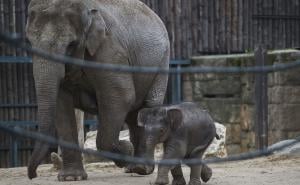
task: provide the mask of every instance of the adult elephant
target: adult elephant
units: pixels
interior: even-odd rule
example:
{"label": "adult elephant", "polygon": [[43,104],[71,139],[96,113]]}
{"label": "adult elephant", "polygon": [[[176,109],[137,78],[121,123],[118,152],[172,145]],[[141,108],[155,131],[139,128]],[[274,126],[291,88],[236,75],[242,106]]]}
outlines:
{"label": "adult elephant", "polygon": [[[168,69],[170,45],[167,32],[164,25],[157,15],[144,4],[138,0],[31,0],[29,7],[29,15],[26,29],[28,38],[33,47],[42,49],[52,54],[59,54],[94,61],[100,64],[106,63],[119,65],[136,66],[154,66]],[[55,63],[37,56],[33,56],[33,67],[38,107],[39,133],[52,134],[55,127],[59,138],[69,142],[78,143],[75,121],[74,108],[79,108],[87,112],[99,115],[100,121],[96,143],[99,150],[123,153],[128,153],[128,143],[120,142],[118,138],[122,126],[127,123],[130,130],[130,138],[133,145],[135,156],[143,156],[144,150],[140,140],[142,132],[137,126],[137,111],[144,107],[151,107],[162,104],[167,86],[167,75],[153,74],[140,74],[118,73],[107,71],[102,71]],[[62,149],[63,167],[58,176],[59,181],[87,179],[87,175],[83,167],[81,153],[70,150]],[[31,179],[37,176],[36,169],[48,152],[49,145],[41,142],[37,141],[28,166],[28,177]],[[144,174],[151,173],[152,169],[142,168],[135,172]],[[116,164],[121,167],[125,165],[117,161]]]}

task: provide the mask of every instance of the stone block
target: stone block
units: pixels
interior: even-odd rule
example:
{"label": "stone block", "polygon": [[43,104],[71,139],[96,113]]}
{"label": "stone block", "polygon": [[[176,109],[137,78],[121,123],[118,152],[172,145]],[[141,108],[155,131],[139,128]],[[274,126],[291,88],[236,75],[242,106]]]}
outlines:
{"label": "stone block", "polygon": [[240,97],[241,89],[241,84],[239,79],[238,78],[230,77],[232,78],[219,79],[215,80],[203,81],[199,81],[195,82],[194,87],[194,92],[208,98],[216,98],[220,97],[221,98],[225,98]]}
{"label": "stone block", "polygon": [[226,143],[229,144],[239,144],[241,141],[241,128],[239,124],[226,124]]}
{"label": "stone block", "polygon": [[293,131],[291,132],[287,132],[287,139],[295,139],[296,137],[300,137],[300,131]]}
{"label": "stone block", "polygon": [[241,148],[242,152],[247,152],[251,149],[255,148],[255,133],[253,132],[242,132],[241,135],[242,136],[241,139]]}
{"label": "stone block", "polygon": [[240,103],[239,99],[232,99],[226,98],[228,99],[215,98],[217,99],[202,99],[199,103],[198,101],[199,105],[200,105],[205,108],[208,109],[215,121],[222,123],[237,123],[241,121],[240,116]]}
{"label": "stone block", "polygon": [[268,133],[269,137],[268,138],[268,144],[271,145],[280,141],[283,140],[287,139],[287,133],[280,130],[270,130]]}
{"label": "stone block", "polygon": [[[300,86],[274,86],[268,89],[268,95],[269,103],[274,104],[300,104]],[[299,77],[300,79],[300,76]]]}
{"label": "stone block", "polygon": [[269,113],[269,118],[268,120],[269,124],[269,128],[272,130],[293,131],[300,131],[300,123],[299,125],[300,116],[299,111],[300,113],[300,105],[298,104],[271,104],[268,109]]}
{"label": "stone block", "polygon": [[227,151],[229,156],[232,155],[236,154],[240,154],[242,152],[241,147],[239,144],[229,144],[231,145],[227,145],[226,148]]}
{"label": "stone block", "polygon": [[242,105],[241,106],[241,111],[240,115],[241,119],[240,126],[241,124],[241,130],[245,131],[249,131],[254,129],[255,123],[255,114],[254,110],[255,111],[253,106],[245,104],[244,104]]}
{"label": "stone block", "polygon": [[292,70],[281,72],[275,72],[273,75],[273,80],[272,85],[300,85],[300,69],[292,69]]}
{"label": "stone block", "polygon": [[193,96],[193,91],[192,82],[190,81],[184,81],[183,84],[183,93],[182,97],[183,95],[183,100],[186,101],[194,101]]}
{"label": "stone block", "polygon": [[252,86],[243,85],[242,87],[241,98],[241,102],[243,102],[245,104],[254,104],[255,102],[255,92],[254,85]]}

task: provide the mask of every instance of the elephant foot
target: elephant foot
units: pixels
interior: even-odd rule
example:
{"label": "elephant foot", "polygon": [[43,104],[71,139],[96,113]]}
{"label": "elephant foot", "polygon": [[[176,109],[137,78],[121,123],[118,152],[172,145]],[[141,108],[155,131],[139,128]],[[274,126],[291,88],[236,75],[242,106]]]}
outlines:
{"label": "elephant foot", "polygon": [[[117,152],[123,154],[125,156],[133,156],[134,150],[132,143],[124,140],[120,140],[122,141],[119,141],[119,146],[120,146]],[[118,160],[113,161],[115,162],[116,166],[120,167],[121,168],[129,166],[127,162],[126,161]]]}
{"label": "elephant foot", "polygon": [[156,182],[155,180],[155,185],[164,185],[169,184],[169,180],[168,176],[164,176],[166,177],[157,177]]}
{"label": "elephant foot", "polygon": [[124,172],[127,173],[134,173],[134,171],[135,165],[131,164],[127,165],[124,169]]}
{"label": "elephant foot", "polygon": [[189,185],[201,185],[201,183],[200,179],[191,179],[189,183]]}
{"label": "elephant foot", "polygon": [[186,182],[184,178],[182,177],[183,178],[173,179],[172,184],[173,185],[186,185]]}
{"label": "elephant foot", "polygon": [[203,165],[203,167],[201,173],[201,178],[203,181],[204,182],[208,182],[212,176],[212,169],[206,165]]}
{"label": "elephant foot", "polygon": [[130,168],[128,168],[128,171],[131,171],[127,173],[136,173],[140,175],[149,175],[153,173],[155,167],[154,165],[148,166],[150,165],[135,164],[137,165],[130,165]]}
{"label": "elephant foot", "polygon": [[77,181],[86,180],[88,176],[86,172],[83,170],[66,169],[62,170],[61,170],[58,175],[58,180],[61,181]]}

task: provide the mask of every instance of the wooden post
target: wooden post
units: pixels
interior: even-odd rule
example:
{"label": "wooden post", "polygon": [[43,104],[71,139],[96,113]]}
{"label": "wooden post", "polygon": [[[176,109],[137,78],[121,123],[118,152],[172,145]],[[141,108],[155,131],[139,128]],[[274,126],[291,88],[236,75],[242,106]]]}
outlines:
{"label": "wooden post", "polygon": [[[256,114],[255,118],[256,136],[256,145],[257,149],[266,149],[268,146],[268,91],[267,93],[268,88],[268,84],[267,73],[257,73],[255,76],[255,102]],[[255,52],[256,66],[260,66],[262,67],[266,64],[267,58],[267,52],[262,45],[260,45],[256,47]]]}

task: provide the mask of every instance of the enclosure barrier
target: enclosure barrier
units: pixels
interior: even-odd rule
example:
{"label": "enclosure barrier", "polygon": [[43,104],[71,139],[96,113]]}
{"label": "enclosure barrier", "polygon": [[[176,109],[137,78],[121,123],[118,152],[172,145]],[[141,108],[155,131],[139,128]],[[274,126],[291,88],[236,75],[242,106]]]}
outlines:
{"label": "enclosure barrier", "polygon": [[[287,64],[278,64],[269,66],[239,67],[197,67],[175,68],[165,69],[154,67],[132,67],[121,65],[103,64],[99,64],[89,61],[81,60],[59,55],[50,54],[38,49],[29,47],[21,38],[16,35],[11,35],[0,33],[0,40],[8,44],[22,49],[28,52],[58,63],[69,64],[80,66],[86,68],[92,68],[102,70],[109,70],[117,72],[132,73],[153,73],[172,74],[195,73],[269,73],[279,71],[283,71],[300,67],[300,60]],[[296,143],[300,142],[300,136],[290,142],[271,148],[231,156],[224,158],[214,158],[206,160],[198,159],[187,159],[183,160],[179,159],[171,159],[156,161],[144,158],[135,157],[122,155],[105,151],[97,151],[84,149],[75,144],[56,139],[56,138],[38,133],[25,130],[17,127],[11,128],[0,124],[0,130],[4,131],[14,136],[19,136],[41,141],[51,145],[58,145],[62,147],[88,154],[107,158],[112,160],[116,160],[138,164],[158,164],[167,165],[186,164],[193,165],[205,163],[218,163],[222,162],[243,160],[266,156],[273,154],[274,152],[293,145]]]}

